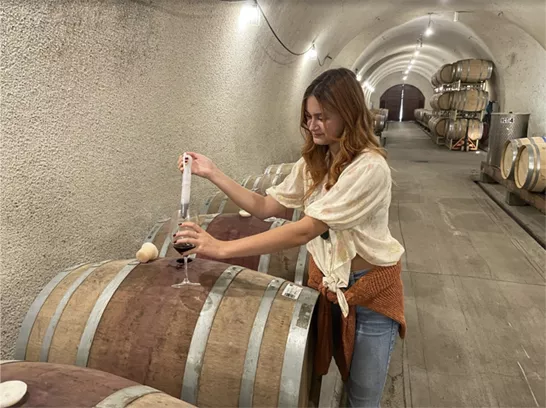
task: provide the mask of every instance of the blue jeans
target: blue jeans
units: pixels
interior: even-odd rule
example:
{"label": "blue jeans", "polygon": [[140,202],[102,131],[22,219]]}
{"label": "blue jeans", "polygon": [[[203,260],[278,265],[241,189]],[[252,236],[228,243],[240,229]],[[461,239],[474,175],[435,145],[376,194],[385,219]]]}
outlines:
{"label": "blue jeans", "polygon": [[[399,328],[399,323],[383,315],[361,306],[356,306],[356,325],[355,344],[349,378],[346,385],[348,407],[369,408],[379,408],[387,376],[391,355]],[[360,277],[365,275],[369,270],[352,273],[347,286],[351,287]]]}

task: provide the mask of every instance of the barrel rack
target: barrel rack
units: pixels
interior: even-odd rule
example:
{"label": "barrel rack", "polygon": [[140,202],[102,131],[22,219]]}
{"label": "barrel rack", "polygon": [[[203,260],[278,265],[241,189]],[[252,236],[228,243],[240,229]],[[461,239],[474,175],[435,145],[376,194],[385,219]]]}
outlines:
{"label": "barrel rack", "polygon": [[[479,139],[475,141],[468,139],[468,125],[465,136],[455,141],[452,139],[435,135],[433,131],[430,132],[431,139],[438,145],[445,145],[449,150],[470,151],[478,151]],[[483,110],[479,111],[445,110],[433,110],[433,116],[439,116],[446,117],[452,120],[461,119],[473,119],[481,121],[483,117]],[[474,83],[465,83],[460,80],[449,84],[442,84],[434,89],[435,93],[451,91],[461,91],[473,89],[480,90],[485,90],[485,81]]]}
{"label": "barrel rack", "polygon": [[486,183],[497,183],[502,185],[507,189],[505,200],[506,204],[513,206],[529,204],[539,210],[541,213],[546,214],[546,197],[544,193],[536,193],[521,189],[516,186],[513,180],[507,179],[503,179],[499,168],[492,166],[485,162],[481,162],[481,168],[480,181]]}

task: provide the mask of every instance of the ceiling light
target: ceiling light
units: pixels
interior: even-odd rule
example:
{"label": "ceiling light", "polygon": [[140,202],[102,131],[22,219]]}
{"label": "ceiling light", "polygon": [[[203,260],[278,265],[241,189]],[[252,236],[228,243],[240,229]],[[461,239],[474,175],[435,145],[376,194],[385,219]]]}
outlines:
{"label": "ceiling light", "polygon": [[312,47],[306,54],[307,58],[310,59],[316,59],[317,57],[317,52],[315,48],[315,47],[314,43]]}
{"label": "ceiling light", "polygon": [[459,14],[456,10],[454,13],[453,21],[456,22],[460,21],[459,20]]}
{"label": "ceiling light", "polygon": [[425,32],[425,36],[427,36],[427,37],[433,34],[434,32],[432,28],[432,13],[429,13],[429,20],[427,28]]}
{"label": "ceiling light", "polygon": [[403,78],[404,81],[408,79],[407,78],[409,77],[405,76]]}
{"label": "ceiling light", "polygon": [[409,73],[409,69],[404,72],[406,74],[408,74]]}
{"label": "ceiling light", "polygon": [[357,80],[360,81],[362,80],[362,75],[360,74],[357,75]]}
{"label": "ceiling light", "polygon": [[414,53],[414,56],[418,56],[420,52],[418,51],[420,50],[416,50]]}
{"label": "ceiling light", "polygon": [[413,65],[415,63],[415,59],[413,59],[410,61],[410,65]]}
{"label": "ceiling light", "polygon": [[239,28],[243,28],[249,25],[259,26],[260,20],[260,13],[257,4],[247,3],[241,9],[239,20]]}

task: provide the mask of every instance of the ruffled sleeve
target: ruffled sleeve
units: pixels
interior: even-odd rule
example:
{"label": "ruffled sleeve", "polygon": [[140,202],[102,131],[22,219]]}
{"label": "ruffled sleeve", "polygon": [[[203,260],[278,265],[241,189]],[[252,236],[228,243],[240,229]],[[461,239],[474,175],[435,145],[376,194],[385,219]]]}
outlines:
{"label": "ruffled sleeve", "polygon": [[279,185],[271,187],[266,190],[266,194],[269,195],[282,205],[288,208],[303,208],[303,199],[305,194],[304,187],[304,173],[305,161],[303,157],[294,164],[291,172]]}
{"label": "ruffled sleeve", "polygon": [[343,171],[335,185],[319,199],[310,204],[305,210],[306,215],[324,222],[333,230],[347,230],[371,220],[378,209],[390,201],[391,187],[391,177],[390,170],[385,160],[381,157],[375,157],[371,160],[359,160],[351,164]]}

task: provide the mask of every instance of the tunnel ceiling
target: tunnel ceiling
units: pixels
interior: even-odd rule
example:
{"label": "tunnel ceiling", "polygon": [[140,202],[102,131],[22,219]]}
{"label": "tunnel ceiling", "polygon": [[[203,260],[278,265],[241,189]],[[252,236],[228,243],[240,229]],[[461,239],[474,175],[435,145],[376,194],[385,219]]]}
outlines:
{"label": "tunnel ceiling", "polygon": [[[328,28],[328,36],[324,35],[324,48],[335,47],[338,51],[331,66],[347,66],[361,74],[363,83],[366,81],[375,88],[387,77],[395,73],[400,73],[400,83],[416,48],[420,35],[424,33],[428,25],[430,12],[434,33],[430,36],[422,36],[422,46],[408,77],[408,82],[414,74],[430,79],[431,75],[442,65],[466,58],[482,58],[494,60],[495,55],[491,51],[488,43],[482,40],[482,35],[501,25],[516,26],[525,36],[539,43],[543,50],[546,43],[546,34],[544,26],[546,3],[542,0],[515,1],[511,0],[452,1],[448,0],[391,0],[367,7],[363,4],[372,2],[343,2],[344,10],[333,25]],[[332,32],[337,32],[337,44],[329,44]],[[454,21],[455,10],[458,14],[458,21]]]}

